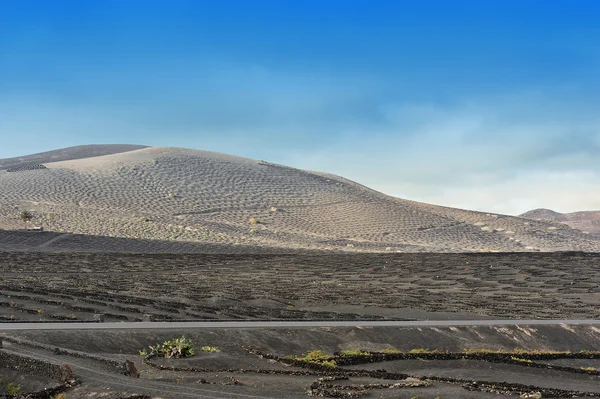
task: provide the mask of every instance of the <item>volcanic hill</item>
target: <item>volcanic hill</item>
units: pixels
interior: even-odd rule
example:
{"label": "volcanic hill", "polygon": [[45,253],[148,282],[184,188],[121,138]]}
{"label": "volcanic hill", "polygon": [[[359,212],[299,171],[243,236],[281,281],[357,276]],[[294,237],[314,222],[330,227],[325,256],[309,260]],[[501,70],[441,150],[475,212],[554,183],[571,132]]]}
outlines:
{"label": "volcanic hill", "polygon": [[[441,207],[388,196],[338,176],[302,170],[271,163],[217,153],[179,148],[158,148],[138,146],[96,145],[70,148],[17,158],[0,160],[0,229],[21,230],[28,226],[42,226],[53,234],[40,247],[75,250],[81,237],[112,237],[114,241],[98,239],[98,251],[126,250],[128,246],[122,239],[144,240],[144,252],[160,252],[163,247],[153,246],[152,242],[196,243],[234,248],[238,247],[275,248],[282,251],[315,250],[400,252],[519,251],[560,251],[567,250],[600,251],[600,239],[560,223]],[[5,232],[0,238],[0,247],[18,243],[16,239]],[[30,210],[34,218],[29,223],[20,219],[19,212]],[[121,240],[118,249],[110,246],[117,238]]]}
{"label": "volcanic hill", "polygon": [[573,228],[595,235],[600,235],[600,211],[583,211],[568,213],[561,213],[546,209],[537,209],[526,212],[520,215],[520,217],[543,221],[560,222],[565,224]]}

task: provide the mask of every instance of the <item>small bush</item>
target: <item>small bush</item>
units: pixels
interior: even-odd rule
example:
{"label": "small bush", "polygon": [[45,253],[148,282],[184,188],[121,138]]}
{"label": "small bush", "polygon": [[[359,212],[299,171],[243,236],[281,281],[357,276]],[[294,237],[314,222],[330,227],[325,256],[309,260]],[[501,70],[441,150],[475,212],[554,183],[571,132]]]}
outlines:
{"label": "small bush", "polygon": [[26,222],[31,221],[33,218],[33,216],[32,212],[25,210],[20,212],[19,216],[21,219],[22,220]]}
{"label": "small bush", "polygon": [[220,349],[216,347],[212,346],[203,346],[202,348],[201,346],[201,351],[206,352],[215,353],[220,352]]}
{"label": "small bush", "polygon": [[333,356],[324,352],[320,350],[314,350],[309,352],[302,356],[287,356],[286,358],[292,359],[296,360],[310,363],[317,364],[327,367],[336,367],[336,362],[332,358]]}
{"label": "small bush", "polygon": [[22,388],[20,384],[16,384],[16,383],[5,381],[0,375],[0,393],[5,393],[11,395],[20,395],[22,392]]}
{"label": "small bush", "polygon": [[531,360],[521,358],[513,356],[511,356],[511,360],[522,363],[531,364],[534,362]]}
{"label": "small bush", "polygon": [[[149,356],[161,356],[165,358],[180,358],[192,356],[194,355],[194,347],[192,342],[182,336],[182,337],[167,341],[161,344],[159,343],[153,346],[149,346],[150,350]],[[143,356],[148,355],[146,349],[142,349],[139,354]]]}
{"label": "small bush", "polygon": [[301,360],[323,360],[328,359],[332,357],[332,355],[326,353],[321,350],[314,350],[309,352],[301,358],[298,359]]}
{"label": "small bush", "polygon": [[415,348],[410,350],[409,353],[414,354],[418,354],[430,353],[434,352],[430,350],[425,348]]}
{"label": "small bush", "polygon": [[19,213],[19,218],[24,222],[26,227],[27,227],[28,224],[33,220],[34,216],[32,212],[25,210],[24,210]]}
{"label": "small bush", "polygon": [[506,351],[502,349],[498,350],[487,349],[475,348],[469,348],[467,349],[463,349],[462,352],[466,354],[499,354],[506,353]]}
{"label": "small bush", "polygon": [[391,348],[386,348],[381,350],[378,352],[385,354],[398,354],[403,353],[403,352],[397,349]]}
{"label": "small bush", "polygon": [[335,360],[327,360],[329,361],[324,361],[320,362],[320,366],[321,365],[326,367],[335,368],[337,365],[335,361]]}
{"label": "small bush", "polygon": [[10,383],[8,383],[6,392],[11,395],[20,395],[22,392],[22,388],[20,384]]}
{"label": "small bush", "polygon": [[371,356],[371,353],[357,349],[353,349],[351,350],[343,350],[339,352],[340,356],[344,357],[345,356]]}

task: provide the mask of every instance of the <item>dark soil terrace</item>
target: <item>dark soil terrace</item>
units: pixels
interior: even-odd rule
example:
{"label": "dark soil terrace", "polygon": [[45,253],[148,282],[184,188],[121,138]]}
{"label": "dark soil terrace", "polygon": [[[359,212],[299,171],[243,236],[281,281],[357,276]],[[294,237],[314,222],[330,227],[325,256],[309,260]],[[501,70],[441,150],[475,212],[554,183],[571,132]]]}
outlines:
{"label": "dark soil terrace", "polygon": [[[12,359],[11,368],[0,364],[0,374],[47,398],[40,387],[56,385],[56,376],[43,372],[68,363],[81,383],[65,391],[68,399],[98,397],[114,399],[121,398],[302,398],[306,396],[388,398],[472,398],[541,397],[600,397],[599,356],[600,330],[597,326],[516,326],[412,328],[384,327],[168,330],[119,331],[116,323],[113,331],[31,331],[0,334],[4,340],[1,359]],[[3,321],[93,321],[95,316],[102,313],[107,321],[257,319],[461,319],[510,318],[597,319],[600,315],[600,254],[574,253],[487,254],[212,255],[0,252],[0,316]],[[189,359],[143,359],[138,350],[183,335],[195,342],[197,353]],[[290,359],[287,355],[301,355],[316,349],[332,355],[336,367]],[[369,357],[336,357],[335,353],[352,348],[370,352]],[[132,360],[140,373],[139,379],[126,375],[123,362]],[[211,354],[198,349],[206,344],[221,350]],[[380,355],[388,347],[400,353]],[[481,349],[510,352],[489,353]]]}
{"label": "dark soil terrace", "polygon": [[[557,326],[518,327],[502,326],[498,327],[423,328],[389,327],[355,328],[304,328],[192,330],[94,331],[36,331],[0,334],[4,341],[0,354],[6,353],[56,364],[69,364],[81,384],[65,391],[68,399],[95,397],[124,398],[135,394],[158,398],[303,398],[308,395],[330,397],[403,398],[503,398],[518,397],[589,398],[600,397],[600,372],[592,370],[582,370],[580,366],[557,368],[543,364],[560,361],[596,362],[600,356],[600,352],[594,352],[598,347],[600,331],[590,326],[577,326],[567,329]],[[145,358],[139,355],[139,349],[183,334],[195,343],[197,351],[193,357],[184,359]],[[302,355],[318,348],[338,363],[333,368],[317,362],[290,359],[288,355]],[[140,374],[140,379],[127,376],[122,365],[125,360],[133,361]],[[339,351],[360,348],[368,353],[357,356],[341,356]],[[209,353],[199,350],[204,344],[219,348],[219,353]],[[386,353],[380,351],[391,348],[395,351]]]}
{"label": "dark soil terrace", "polygon": [[104,314],[106,321],[256,319],[384,319],[513,318],[596,319],[600,317],[600,254],[574,253],[488,254],[414,254],[274,255],[113,254],[0,252],[0,321],[93,321],[95,314]]}

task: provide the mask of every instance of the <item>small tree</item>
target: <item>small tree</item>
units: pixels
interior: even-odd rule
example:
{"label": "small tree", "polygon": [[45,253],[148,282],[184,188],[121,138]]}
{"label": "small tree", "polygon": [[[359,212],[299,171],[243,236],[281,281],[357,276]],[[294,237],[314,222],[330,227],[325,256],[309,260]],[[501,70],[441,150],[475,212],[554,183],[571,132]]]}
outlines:
{"label": "small tree", "polygon": [[33,215],[32,212],[26,210],[22,210],[19,215],[20,219],[24,221],[25,225],[26,228],[28,223],[29,222],[33,219]]}

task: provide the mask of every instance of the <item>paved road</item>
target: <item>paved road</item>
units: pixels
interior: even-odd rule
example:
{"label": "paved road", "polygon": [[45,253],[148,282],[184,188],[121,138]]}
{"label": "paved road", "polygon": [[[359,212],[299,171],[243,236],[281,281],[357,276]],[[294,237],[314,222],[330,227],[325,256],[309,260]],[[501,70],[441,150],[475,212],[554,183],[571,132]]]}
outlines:
{"label": "paved road", "polygon": [[287,328],[310,327],[432,327],[455,326],[483,326],[508,325],[600,325],[600,320],[442,320],[436,321],[429,321],[237,321],[215,322],[133,322],[111,323],[81,323],[77,322],[69,323],[0,323],[0,331],[31,330],[124,330],[147,329],[212,329],[235,328]]}

